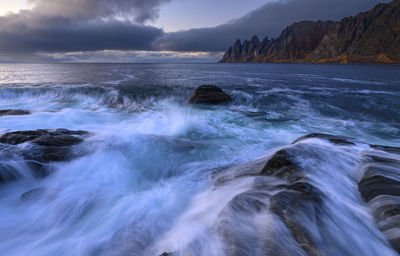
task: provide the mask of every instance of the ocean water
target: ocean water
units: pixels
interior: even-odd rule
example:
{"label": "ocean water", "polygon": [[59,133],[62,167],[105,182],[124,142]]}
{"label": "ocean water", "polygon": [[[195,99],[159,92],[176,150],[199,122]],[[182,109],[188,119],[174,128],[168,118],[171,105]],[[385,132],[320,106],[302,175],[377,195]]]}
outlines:
{"label": "ocean water", "polygon": [[[312,145],[327,159],[324,163],[304,162],[314,182],[331,201],[326,205],[329,212],[326,222],[330,236],[320,238],[319,244],[326,255],[397,255],[374,224],[372,215],[357,193],[354,169],[359,162],[360,152],[368,143],[400,147],[400,66],[249,64],[0,64],[0,109],[23,109],[32,111],[32,115],[0,117],[0,133],[23,130],[63,128],[88,131],[93,134],[77,147],[84,148],[88,153],[70,161],[51,163],[54,173],[43,179],[33,178],[27,165],[14,166],[22,179],[0,185],[0,255],[158,255],[164,252],[174,252],[178,255],[229,255],[229,244],[215,232],[224,223],[231,221],[224,212],[229,201],[240,193],[248,190],[254,180],[251,176],[236,180],[221,188],[214,188],[214,173],[218,170],[242,164],[272,154],[278,149],[287,146],[299,137],[314,132],[351,136],[361,142],[349,150],[317,142]],[[304,255],[304,251],[294,245],[293,239],[270,212],[249,221],[242,216],[237,223],[230,223],[247,243],[239,255],[263,255],[259,246],[251,244],[252,238],[261,236],[252,225],[263,226],[280,235],[262,234],[267,240],[279,241],[287,255]],[[219,106],[188,106],[188,100],[196,87],[204,84],[218,85],[234,98],[231,104]],[[44,191],[37,199],[26,202],[21,200],[20,195],[37,187]],[[16,164],[2,157],[1,163]]]}

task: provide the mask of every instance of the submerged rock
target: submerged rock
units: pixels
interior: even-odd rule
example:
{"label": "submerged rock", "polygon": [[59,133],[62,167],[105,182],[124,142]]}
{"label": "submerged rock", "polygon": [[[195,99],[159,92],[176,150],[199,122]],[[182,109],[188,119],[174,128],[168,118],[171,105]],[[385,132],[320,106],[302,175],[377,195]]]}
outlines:
{"label": "submerged rock", "polygon": [[0,110],[0,116],[15,115],[27,115],[31,114],[31,112],[27,110],[11,109],[6,109],[4,110]]}
{"label": "submerged rock", "polygon": [[231,96],[226,93],[220,88],[216,86],[212,85],[202,85],[197,88],[192,96],[189,101],[189,104],[222,104],[231,102],[232,100]]}
{"label": "submerged rock", "polygon": [[37,187],[39,188],[32,189],[28,191],[21,194],[20,199],[23,201],[31,201],[39,199],[43,194],[45,192],[45,188],[41,187]]}
{"label": "submerged rock", "polygon": [[317,133],[312,133],[307,135],[306,135],[299,138],[295,140],[292,144],[295,144],[306,139],[315,138],[326,140],[334,144],[343,145],[355,145],[355,143],[351,141],[355,139],[350,137],[345,136],[333,135],[329,134]]}

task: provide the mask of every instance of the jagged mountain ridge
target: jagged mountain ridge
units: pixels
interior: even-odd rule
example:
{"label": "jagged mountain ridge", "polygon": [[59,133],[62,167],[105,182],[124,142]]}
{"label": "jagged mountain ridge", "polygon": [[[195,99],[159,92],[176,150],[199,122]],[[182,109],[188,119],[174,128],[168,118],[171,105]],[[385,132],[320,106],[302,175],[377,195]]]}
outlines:
{"label": "jagged mountain ridge", "polygon": [[354,17],[346,17],[338,22],[328,21],[304,21],[295,23],[285,29],[278,38],[274,39],[264,38],[261,42],[256,35],[250,41],[246,40],[242,44],[240,40],[237,40],[234,45],[227,50],[221,61],[230,63],[239,62],[272,62],[278,63],[282,62],[295,63],[339,63],[343,64],[350,63],[395,64],[400,64],[400,0],[395,0],[387,4],[379,4],[368,12],[360,13]]}

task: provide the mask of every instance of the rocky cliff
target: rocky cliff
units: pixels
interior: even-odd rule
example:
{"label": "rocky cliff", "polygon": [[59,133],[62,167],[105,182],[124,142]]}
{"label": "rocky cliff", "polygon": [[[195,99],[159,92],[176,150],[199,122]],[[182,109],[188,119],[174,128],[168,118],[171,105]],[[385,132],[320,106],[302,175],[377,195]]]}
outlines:
{"label": "rocky cliff", "polygon": [[229,48],[220,62],[261,62],[318,63],[364,63],[387,64],[400,64],[400,0],[395,0],[387,4],[379,4],[369,11],[364,13],[361,13],[354,17],[347,17],[338,22],[326,21],[304,21],[292,24],[283,31],[278,38],[273,39],[264,38],[261,42],[256,35],[249,41],[245,40],[242,44],[238,39],[233,46]]}

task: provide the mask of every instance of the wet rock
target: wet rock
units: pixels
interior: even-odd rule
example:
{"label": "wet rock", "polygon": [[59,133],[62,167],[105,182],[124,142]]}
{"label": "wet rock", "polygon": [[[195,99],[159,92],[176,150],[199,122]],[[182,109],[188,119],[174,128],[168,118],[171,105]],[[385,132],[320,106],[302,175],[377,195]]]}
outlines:
{"label": "wet rock", "polygon": [[18,115],[27,115],[31,114],[31,112],[27,110],[11,109],[6,109],[4,110],[0,110],[0,116]]}
{"label": "wet rock", "polygon": [[263,210],[267,209],[269,194],[266,192],[254,190],[255,191],[248,191],[240,194],[234,197],[229,203],[228,207],[230,207],[234,212],[241,213],[257,213]]}
{"label": "wet rock", "polygon": [[[225,255],[239,256],[240,255],[259,255],[259,245],[264,243],[264,236],[257,236],[254,231],[258,229],[256,218],[263,214],[268,214],[269,197],[270,197],[269,193],[262,190],[254,189],[236,195],[225,207],[219,214],[220,217],[217,225],[215,229],[218,233],[226,247],[224,248],[225,252]],[[272,255],[269,250],[268,253],[264,253],[263,255]]]}
{"label": "wet rock", "polygon": [[221,186],[235,179],[245,176],[249,176],[258,175],[263,169],[268,159],[268,157],[264,157],[244,164],[227,168],[226,168],[215,173],[214,178],[214,182],[215,186]]}
{"label": "wet rock", "polygon": [[384,151],[388,153],[400,154],[400,148],[398,147],[385,146],[379,145],[370,145],[370,147],[371,147],[378,150]]}
{"label": "wet rock", "polygon": [[299,166],[297,165],[293,159],[295,148],[286,148],[288,149],[283,149],[275,153],[266,163],[260,174],[264,175],[273,176],[287,180],[292,182],[300,179],[304,177],[304,175],[301,170]]}
{"label": "wet rock", "polygon": [[[0,183],[5,183],[15,181],[20,179],[27,175],[30,175],[36,178],[44,178],[53,172],[53,167],[48,163],[55,162],[65,161],[81,156],[87,153],[80,149],[73,147],[82,142],[90,134],[85,131],[71,131],[64,129],[57,129],[55,130],[45,130],[19,131],[7,133],[0,135]],[[21,147],[21,143],[29,143]]]}
{"label": "wet rock", "polygon": [[[7,133],[0,135],[0,142],[9,146],[5,148],[5,150],[15,155],[19,155],[26,160],[31,160],[46,163],[70,160],[74,155],[71,149],[71,147],[80,143],[90,134],[85,131],[71,131],[64,129],[57,129],[55,130],[45,130],[23,131],[19,131]],[[18,145],[27,142],[31,143],[31,145],[23,148],[13,147],[9,145]]]}
{"label": "wet rock", "polygon": [[47,146],[69,146],[77,144],[83,141],[82,135],[88,135],[89,133],[85,131],[70,131],[65,129],[61,129],[49,130],[39,129],[41,130],[25,131],[19,131],[7,133],[0,135],[0,143],[15,145],[20,144],[26,142],[30,142],[38,145]]}
{"label": "wet rock", "polygon": [[164,252],[158,256],[173,256],[174,254],[170,252],[169,253],[167,252]]}
{"label": "wet rock", "polygon": [[8,149],[12,151],[14,149],[14,152],[21,155],[25,160],[32,160],[45,163],[59,161],[65,161],[70,159],[72,155],[71,147],[82,142],[89,134],[87,131],[71,131],[64,129],[57,129],[55,130],[44,130],[20,131],[12,132],[0,135],[0,143],[11,145],[16,145],[28,142],[32,144],[31,146],[23,149],[9,148]]}
{"label": "wet rock", "polygon": [[355,143],[351,141],[355,139],[350,137],[344,136],[335,135],[318,133],[313,133],[301,137],[295,140],[292,144],[295,144],[303,140],[304,140],[312,138],[316,138],[326,140],[334,144],[341,145],[355,145]]}
{"label": "wet rock", "polygon": [[202,85],[197,88],[192,96],[189,101],[189,104],[222,104],[231,102],[232,100],[231,96],[226,93],[220,88],[216,86],[212,85]]}
{"label": "wet rock", "polygon": [[400,153],[396,148],[380,146],[375,146],[371,147],[380,150],[386,153],[368,152],[365,156],[365,161],[361,172],[363,172],[363,176],[358,184],[358,188],[363,199],[367,202],[373,213],[378,226],[395,250],[400,253],[400,231],[399,233],[400,222]]}
{"label": "wet rock", "polygon": [[[324,196],[322,192],[310,183],[307,175],[299,164],[297,158],[307,152],[307,145],[299,144],[278,151],[269,158],[263,158],[246,164],[226,169],[232,172],[230,176],[224,171],[219,173],[217,185],[226,185],[226,180],[234,181],[245,176],[254,177],[254,182],[251,189],[234,197],[224,209],[217,229],[227,247],[227,255],[251,255],[259,253],[260,248],[264,255],[289,255],[298,250],[303,250],[306,255],[322,255],[318,238],[321,234],[317,234],[323,226],[323,204]],[[292,246],[283,247],[272,238],[278,235],[275,231],[259,227],[254,224],[255,216],[268,215],[277,216],[287,228],[294,242]],[[259,228],[261,233],[270,234],[265,237],[247,237],[255,232],[244,233],[243,229],[257,230]],[[310,150],[310,159],[315,155]],[[259,245],[263,244],[262,250]]]}
{"label": "wet rock", "polygon": [[322,199],[323,195],[321,191],[312,185],[306,182],[298,182],[289,186],[283,191],[271,197],[270,202],[270,210],[280,217],[285,224],[291,231],[293,236],[303,249],[310,255],[323,255],[318,249],[312,235],[309,231],[314,229],[309,226],[314,225],[317,231],[320,223],[322,203]]}

